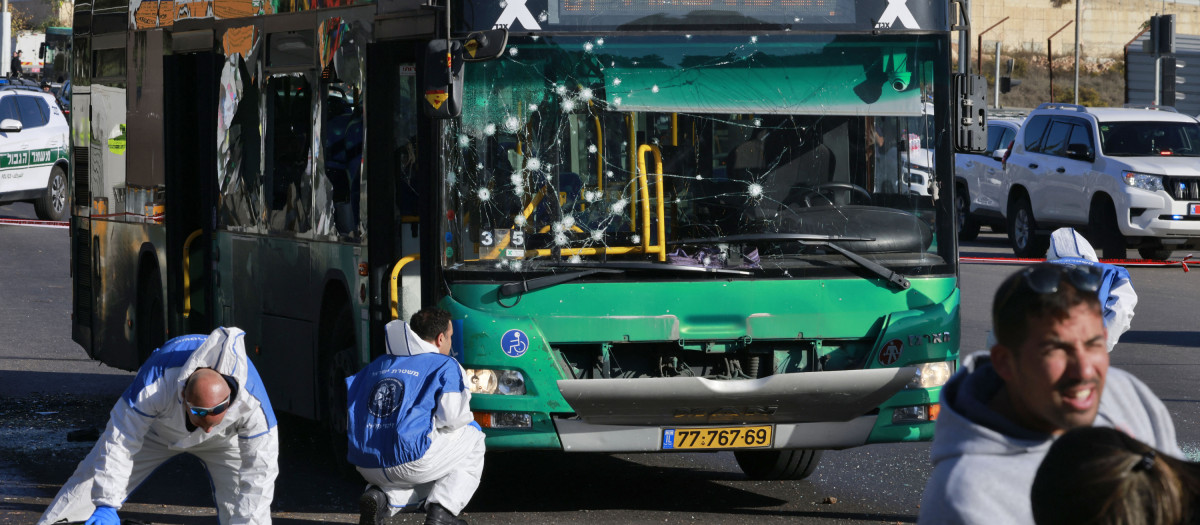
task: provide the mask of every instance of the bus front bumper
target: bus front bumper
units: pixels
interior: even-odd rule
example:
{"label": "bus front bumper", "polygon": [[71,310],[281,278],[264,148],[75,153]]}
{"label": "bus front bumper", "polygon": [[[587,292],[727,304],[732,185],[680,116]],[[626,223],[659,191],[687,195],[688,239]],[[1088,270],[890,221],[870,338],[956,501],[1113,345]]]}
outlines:
{"label": "bus front bumper", "polygon": [[582,422],[594,426],[661,426],[771,423],[778,424],[848,422],[870,413],[917,377],[917,367],[897,368],[777,374],[758,379],[718,380],[690,377],[620,379],[559,380],[557,384],[561,394]]}

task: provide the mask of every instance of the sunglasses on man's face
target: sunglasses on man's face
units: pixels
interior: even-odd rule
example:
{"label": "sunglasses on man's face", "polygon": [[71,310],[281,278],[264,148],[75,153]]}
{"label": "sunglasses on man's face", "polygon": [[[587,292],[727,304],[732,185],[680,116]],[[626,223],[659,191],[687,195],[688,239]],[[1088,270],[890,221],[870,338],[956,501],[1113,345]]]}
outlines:
{"label": "sunglasses on man's face", "polygon": [[228,408],[230,400],[228,396],[224,401],[212,407],[206,408],[193,406],[188,403],[188,407],[191,414],[201,417],[205,417],[211,415],[218,415],[224,412]]}

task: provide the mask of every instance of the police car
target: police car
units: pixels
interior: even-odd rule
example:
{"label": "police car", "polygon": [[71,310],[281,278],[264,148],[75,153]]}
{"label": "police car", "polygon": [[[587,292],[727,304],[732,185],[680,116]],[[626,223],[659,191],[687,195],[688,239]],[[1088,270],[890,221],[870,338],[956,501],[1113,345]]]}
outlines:
{"label": "police car", "polygon": [[15,81],[0,84],[0,204],[24,201],[33,202],[38,219],[60,221],[67,216],[70,197],[67,177],[69,141],[69,126],[52,93],[42,91],[36,84]]}

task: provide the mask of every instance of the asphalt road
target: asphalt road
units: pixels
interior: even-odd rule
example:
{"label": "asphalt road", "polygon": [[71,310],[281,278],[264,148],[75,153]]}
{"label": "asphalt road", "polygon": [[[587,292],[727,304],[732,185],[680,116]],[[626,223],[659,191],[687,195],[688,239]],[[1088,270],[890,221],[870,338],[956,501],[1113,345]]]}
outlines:
{"label": "asphalt road", "polygon": [[[927,444],[872,445],[844,451],[827,451],[815,475],[802,482],[761,482],[744,479],[730,453],[690,454],[631,454],[489,453],[483,483],[463,516],[473,523],[749,523],[772,522],[837,523],[915,523],[923,486],[930,471]],[[0,225],[0,523],[32,523],[91,446],[86,433],[77,442],[67,439],[70,431],[103,428],[109,409],[132,376],[91,361],[70,336],[69,248],[66,229]],[[1140,300],[1132,328],[1112,355],[1113,363],[1138,375],[1165,401],[1176,422],[1181,445],[1194,459],[1200,459],[1200,397],[1192,382],[1200,365],[1200,331],[1195,324],[1197,274],[1174,269],[1130,269]],[[338,474],[307,423],[285,418],[280,426],[284,449],[273,509],[276,524],[357,522],[355,499],[363,484],[355,477]],[[121,516],[170,525],[215,522],[206,478],[198,462],[182,460],[161,469],[127,504]],[[993,264],[963,264],[962,349],[983,349],[988,327],[991,296],[998,283],[1017,267]],[[1004,236],[986,233],[961,248],[964,256],[1010,256]],[[31,205],[0,205],[0,217],[33,218]],[[388,523],[421,523],[422,515],[401,515]]]}

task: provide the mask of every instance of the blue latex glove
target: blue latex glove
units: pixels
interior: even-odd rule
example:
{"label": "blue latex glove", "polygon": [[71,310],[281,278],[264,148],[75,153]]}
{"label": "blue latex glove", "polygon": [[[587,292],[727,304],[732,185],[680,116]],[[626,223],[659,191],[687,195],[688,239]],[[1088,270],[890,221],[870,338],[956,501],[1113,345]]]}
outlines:
{"label": "blue latex glove", "polygon": [[115,508],[104,506],[99,506],[85,523],[85,525],[120,525],[120,521]]}

